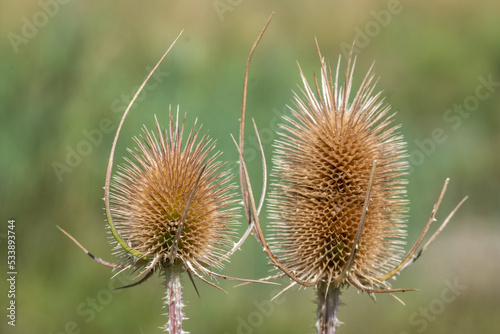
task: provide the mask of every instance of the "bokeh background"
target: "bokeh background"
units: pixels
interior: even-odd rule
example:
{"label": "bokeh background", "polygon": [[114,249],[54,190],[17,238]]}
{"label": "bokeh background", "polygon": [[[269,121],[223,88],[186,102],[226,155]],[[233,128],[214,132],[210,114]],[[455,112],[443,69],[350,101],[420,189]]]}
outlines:
{"label": "bokeh background", "polygon": [[[358,85],[373,61],[387,102],[392,106],[407,142],[412,168],[408,189],[410,202],[409,245],[415,241],[424,225],[446,177],[452,180],[437,219],[442,220],[463,196],[471,196],[427,254],[395,281],[393,287],[417,288],[422,290],[398,295],[406,303],[405,307],[389,295],[378,295],[376,302],[350,288],[344,292],[340,318],[344,323],[338,333],[495,333],[499,332],[500,292],[499,161],[500,128],[500,4],[495,0],[463,1],[396,1],[275,1],[221,0],[199,1],[78,1],[46,0],[26,2],[0,1],[0,175],[1,333],[158,333],[165,322],[162,279],[157,277],[133,289],[112,290],[132,279],[126,274],[111,280],[111,269],[95,264],[55,227],[59,224],[75,236],[95,254],[107,260],[113,260],[106,233],[102,200],[105,172],[113,135],[125,105],[159,58],[182,28],[183,35],[161,66],[127,120],[118,145],[117,162],[145,123],[151,125],[155,114],[165,123],[170,105],[186,113],[188,126],[197,119],[215,140],[231,168],[238,156],[229,134],[237,135],[245,60],[251,46],[272,10],[277,13],[255,54],[250,73],[248,96],[248,116],[256,119],[270,164],[277,119],[285,114],[299,79],[297,60],[309,76],[319,68],[314,39],[319,41],[324,56],[334,63],[356,39],[358,59],[354,82]],[[274,302],[268,302],[276,292],[276,286],[250,285],[235,288],[232,282],[219,282],[230,293],[226,294],[198,281],[199,299],[186,276],[184,291],[187,318],[184,329],[193,333],[313,333],[315,319],[314,290],[293,288]],[[272,269],[254,239],[249,239],[226,267],[225,274],[256,278],[266,276]],[[16,327],[7,326],[6,243],[7,219],[16,219],[17,252]],[[261,181],[260,161],[256,157],[256,140],[248,128],[247,156],[256,189]]]}

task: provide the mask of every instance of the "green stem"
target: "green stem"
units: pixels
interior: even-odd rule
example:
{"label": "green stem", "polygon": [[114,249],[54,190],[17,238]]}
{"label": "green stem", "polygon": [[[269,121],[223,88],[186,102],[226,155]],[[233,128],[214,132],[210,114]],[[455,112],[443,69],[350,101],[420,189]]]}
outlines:
{"label": "green stem", "polygon": [[335,334],[337,327],[340,323],[337,317],[338,307],[340,304],[340,287],[331,285],[328,287],[326,282],[321,281],[318,285],[317,291],[318,295],[318,302],[317,315],[318,319],[316,324],[317,332],[319,334]]}
{"label": "green stem", "polygon": [[182,323],[183,317],[182,308],[183,308],[181,287],[182,288],[180,276],[183,271],[181,265],[169,265],[165,270],[165,283],[167,290],[165,300],[165,307],[168,311],[169,320],[163,329],[171,334],[180,334],[184,333],[182,329]]}

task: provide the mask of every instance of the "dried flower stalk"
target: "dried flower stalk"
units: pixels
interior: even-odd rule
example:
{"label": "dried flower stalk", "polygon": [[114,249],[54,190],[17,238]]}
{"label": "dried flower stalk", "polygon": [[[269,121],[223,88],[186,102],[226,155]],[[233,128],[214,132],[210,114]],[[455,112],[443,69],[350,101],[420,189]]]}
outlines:
{"label": "dried flower stalk", "polygon": [[[319,98],[315,95],[302,73],[305,100],[297,95],[293,114],[282,127],[284,131],[277,144],[274,162],[276,178],[271,196],[271,221],[273,231],[271,245],[281,262],[295,273],[301,280],[335,282],[340,286],[352,280],[368,286],[379,285],[378,277],[392,268],[402,259],[401,245],[405,236],[404,225],[407,208],[403,176],[408,166],[404,159],[406,154],[402,137],[391,123],[387,108],[382,107],[377,95],[372,96],[373,88],[369,86],[374,76],[370,70],[350,104],[352,69],[349,64],[344,85],[341,89],[329,79],[331,75],[323,61],[321,72],[321,83],[317,83],[322,90]],[[364,220],[364,228],[351,269],[344,279],[339,279],[354,250],[354,242],[360,223],[374,161],[376,162],[369,201],[369,209]]]}
{"label": "dried flower stalk", "polygon": [[239,248],[251,231],[250,226],[239,242],[233,243],[232,238],[236,232],[235,187],[231,182],[231,174],[221,169],[222,165],[217,160],[221,153],[213,153],[216,144],[205,135],[199,138],[200,129],[195,123],[183,145],[183,138],[185,133],[184,120],[180,125],[178,111],[175,121],[169,111],[168,129],[163,129],[156,119],[156,133],[144,127],[142,138],[134,138],[137,148],[129,151],[131,158],[125,158],[126,164],[119,166],[119,172],[112,178],[114,155],[118,138],[124,121],[141,90],[179,37],[179,35],[154,68],[136,93],[125,112],[118,127],[111,150],[105,182],[105,208],[109,228],[114,238],[116,253],[121,263],[116,264],[105,261],[92,255],[76,239],[60,228],[70,238],[95,261],[115,269],[139,271],[138,277],[143,276],[140,280],[123,288],[134,286],[148,280],[156,271],[164,275],[166,288],[165,307],[170,320],[163,328],[173,334],[182,334],[183,308],[180,275],[186,271],[194,285],[192,275],[217,288],[218,286],[206,280],[203,275],[247,282],[259,282],[254,280],[234,278],[212,272],[211,267],[222,269],[222,263]]}
{"label": "dried flower stalk", "polygon": [[[417,252],[435,217],[448,183],[448,178],[420,238],[405,257],[402,246],[405,242],[405,226],[407,218],[406,178],[408,167],[404,141],[398,130],[399,126],[393,124],[393,114],[389,114],[389,107],[383,105],[380,93],[374,94],[374,75],[371,67],[356,93],[352,93],[354,61],[351,52],[343,82],[339,84],[340,58],[334,80],[330,69],[317,47],[321,65],[321,78],[311,87],[300,69],[303,85],[300,95],[296,94],[292,116],[284,119],[274,158],[274,181],[270,198],[271,235],[266,239],[262,231],[243,155],[243,141],[240,137],[240,155],[242,188],[248,195],[247,209],[250,223],[255,225],[255,234],[273,264],[293,280],[292,285],[315,286],[318,294],[317,333],[334,333],[339,323],[337,316],[341,288],[352,286],[373,296],[377,293],[393,293],[414,289],[391,289],[387,280],[396,275],[419,257],[442,230],[466,198],[459,203],[424,246]],[[242,119],[244,123],[246,91],[244,92]],[[246,79],[247,81],[249,63],[247,63]]]}

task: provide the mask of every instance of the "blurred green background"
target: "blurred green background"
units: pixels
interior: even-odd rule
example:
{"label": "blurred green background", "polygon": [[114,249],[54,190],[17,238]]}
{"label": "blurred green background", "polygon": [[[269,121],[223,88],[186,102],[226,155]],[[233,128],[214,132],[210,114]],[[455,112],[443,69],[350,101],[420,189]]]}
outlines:
{"label": "blurred green background", "polygon": [[[470,198],[425,256],[393,282],[394,287],[417,288],[422,290],[399,295],[406,307],[388,295],[378,295],[376,304],[366,295],[347,289],[339,317],[345,323],[338,333],[495,333],[499,331],[500,293],[499,160],[500,127],[500,4],[494,0],[466,1],[254,1],[232,0],[200,1],[67,1],[45,0],[34,2],[0,1],[0,139],[1,271],[1,333],[158,333],[165,322],[162,279],[157,277],[135,288],[115,291],[111,289],[131,279],[126,274],[111,280],[112,271],[91,261],[55,227],[60,224],[99,257],[113,260],[106,235],[102,197],[107,160],[114,132],[125,104],[181,29],[185,31],[125,123],[116,156],[122,156],[143,124],[152,124],[154,113],[164,122],[170,105],[187,113],[187,124],[192,124],[196,117],[216,140],[225,160],[234,162],[238,156],[229,134],[237,135],[244,67],[248,52],[272,10],[277,12],[254,57],[249,78],[248,114],[257,120],[270,164],[277,118],[285,112],[299,81],[297,60],[309,78],[319,67],[313,38],[317,37],[324,56],[333,63],[356,38],[359,56],[354,80],[358,84],[374,60],[379,84],[401,124],[413,167],[408,188],[410,201],[409,244],[415,241],[423,227],[446,177],[452,180],[437,219],[441,219],[467,194]],[[195,333],[313,333],[315,319],[314,290],[293,288],[272,304],[268,302],[277,289],[273,286],[253,285],[234,288],[231,282],[219,282],[230,294],[226,294],[198,281],[199,299],[185,276],[186,330]],[[6,244],[7,220],[15,217],[17,228],[17,327],[7,326]],[[225,274],[256,278],[266,276],[271,269],[255,241],[251,238],[226,266]],[[256,152],[255,136],[248,132],[247,154],[255,188],[261,181],[259,159],[251,158]],[[67,160],[70,151],[80,152],[80,159]],[[67,167],[57,172],[54,165]]]}

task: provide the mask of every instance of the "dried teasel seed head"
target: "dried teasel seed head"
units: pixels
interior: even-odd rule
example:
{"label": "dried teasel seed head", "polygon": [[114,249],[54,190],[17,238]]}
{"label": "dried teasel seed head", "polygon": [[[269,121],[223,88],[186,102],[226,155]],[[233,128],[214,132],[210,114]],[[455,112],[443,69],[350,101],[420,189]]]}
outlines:
{"label": "dried teasel seed head", "polygon": [[[198,141],[200,128],[194,125],[183,146],[184,122],[180,125],[169,116],[169,130],[162,130],[156,119],[156,133],[144,127],[141,138],[134,138],[137,148],[129,151],[132,158],[126,158],[126,164],[119,166],[119,170],[112,183],[111,202],[111,210],[116,228],[122,239],[136,252],[142,254],[148,261],[134,259],[136,265],[141,264],[153,270],[165,268],[174,259],[179,259],[183,265],[192,267],[221,266],[218,260],[232,245],[231,238],[235,232],[234,186],[230,182],[230,173],[221,170],[222,164],[216,161],[220,153],[213,154],[215,143],[203,135]],[[179,227],[181,229],[178,244],[174,246]],[[181,225],[184,213],[186,217]]]}
{"label": "dried teasel seed head", "polygon": [[[351,97],[353,64],[349,58],[344,82],[340,87],[338,82],[340,61],[333,82],[331,69],[319,55],[321,60],[321,83],[315,78],[315,88],[311,88],[301,69],[303,85],[302,96],[295,94],[295,106],[292,110],[292,116],[285,119],[275,151],[273,175],[274,180],[270,197],[271,247],[281,262],[301,280],[331,283],[341,287],[353,280],[365,286],[388,286],[377,279],[394,267],[402,259],[402,247],[405,237],[405,223],[407,216],[407,205],[404,176],[407,171],[405,144],[397,126],[393,125],[388,106],[383,105],[380,93],[374,94],[373,73],[371,68],[356,93]],[[365,225],[353,265],[343,280],[337,281],[351,253],[361,217],[374,160],[377,162]]]}

